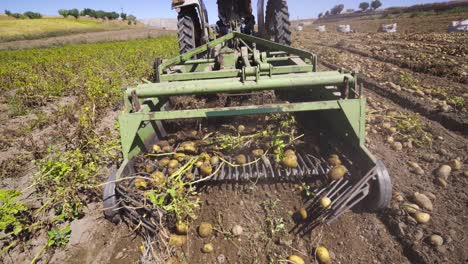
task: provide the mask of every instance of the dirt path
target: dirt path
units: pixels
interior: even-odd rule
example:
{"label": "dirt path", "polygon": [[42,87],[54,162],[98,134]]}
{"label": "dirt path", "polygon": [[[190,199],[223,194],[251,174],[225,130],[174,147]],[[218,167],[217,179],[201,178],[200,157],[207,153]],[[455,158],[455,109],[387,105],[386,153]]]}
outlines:
{"label": "dirt path", "polygon": [[119,30],[100,32],[85,33],[66,36],[55,37],[33,40],[24,40],[0,43],[0,50],[11,50],[35,48],[41,48],[59,46],[70,44],[74,44],[93,43],[102,42],[123,41],[137,39],[158,37],[174,33],[172,31],[150,28],[139,29]]}

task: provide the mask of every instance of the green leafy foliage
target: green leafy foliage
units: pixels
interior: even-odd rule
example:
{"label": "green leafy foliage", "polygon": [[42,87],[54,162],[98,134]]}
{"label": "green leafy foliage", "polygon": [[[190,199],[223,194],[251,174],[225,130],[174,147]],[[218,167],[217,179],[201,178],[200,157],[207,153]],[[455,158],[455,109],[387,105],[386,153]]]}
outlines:
{"label": "green leafy foliage", "polygon": [[7,234],[10,228],[13,234],[18,235],[23,229],[23,222],[20,216],[21,213],[27,209],[23,202],[17,201],[18,197],[21,193],[15,190],[8,190],[0,189],[0,231],[5,231]]}
{"label": "green leafy foliage", "polygon": [[47,246],[50,247],[59,247],[67,245],[69,241],[71,234],[71,230],[70,225],[66,225],[65,227],[59,228],[55,228],[48,232],[49,239],[48,240]]}

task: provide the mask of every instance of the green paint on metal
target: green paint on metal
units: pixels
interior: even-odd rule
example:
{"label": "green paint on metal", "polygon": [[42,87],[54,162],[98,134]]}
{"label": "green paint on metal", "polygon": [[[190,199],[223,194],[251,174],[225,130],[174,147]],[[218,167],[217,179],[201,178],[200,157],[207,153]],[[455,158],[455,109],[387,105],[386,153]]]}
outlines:
{"label": "green paint on metal", "polygon": [[[150,84],[140,84],[135,90],[138,98],[146,98],[162,96],[190,95],[197,94],[223,93],[271,90],[287,90],[291,88],[303,88],[308,89],[316,87],[322,87],[328,85],[341,85],[346,76],[352,84],[354,78],[349,74],[341,74],[337,72],[317,72],[315,73],[308,73],[288,75],[274,76],[270,78],[263,78],[257,81],[248,80],[241,82],[236,79],[226,79],[221,82],[217,80],[200,80],[188,82],[169,82]],[[126,91],[128,97],[131,97],[132,89]]]}
{"label": "green paint on metal", "polygon": [[127,114],[136,120],[144,121],[153,120],[166,120],[181,119],[206,118],[228,116],[248,115],[261,114],[282,113],[293,112],[314,111],[321,110],[340,109],[339,101],[321,101],[319,102],[309,102],[285,104],[275,104],[256,106],[227,107],[219,108],[212,108],[189,110],[181,110],[162,112],[141,113],[143,112]]}

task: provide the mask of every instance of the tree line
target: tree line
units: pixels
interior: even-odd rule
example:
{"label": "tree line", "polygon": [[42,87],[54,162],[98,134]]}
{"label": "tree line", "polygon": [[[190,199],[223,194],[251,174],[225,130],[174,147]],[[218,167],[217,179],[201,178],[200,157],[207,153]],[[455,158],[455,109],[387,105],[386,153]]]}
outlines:
{"label": "tree line", "polygon": [[21,14],[22,13],[13,13],[9,10],[5,10],[4,12],[6,16],[13,17],[19,19],[27,19],[25,18],[33,19],[37,19],[42,18],[42,14],[36,12],[28,11]]}
{"label": "tree line", "polygon": [[[379,0],[373,0],[369,3],[370,2],[361,2],[358,7],[363,11],[367,11],[370,7],[371,10],[375,10],[381,7],[383,3]],[[335,6],[332,9],[328,10],[324,13],[323,12],[318,15],[319,18],[324,17],[331,15],[337,15],[341,13],[344,9],[344,4],[340,4]],[[354,9],[349,9],[346,11],[350,12],[354,12]]]}
{"label": "tree line", "polygon": [[136,21],[136,17],[132,15],[129,15],[125,13],[109,12],[101,10],[94,10],[90,8],[86,8],[82,10],[81,11],[75,8],[73,9],[68,9],[70,10],[62,9],[58,10],[58,12],[61,16],[65,17],[69,17],[69,16],[73,17],[77,19],[77,18],[86,16],[99,19],[103,19],[114,20],[120,18],[123,20]]}

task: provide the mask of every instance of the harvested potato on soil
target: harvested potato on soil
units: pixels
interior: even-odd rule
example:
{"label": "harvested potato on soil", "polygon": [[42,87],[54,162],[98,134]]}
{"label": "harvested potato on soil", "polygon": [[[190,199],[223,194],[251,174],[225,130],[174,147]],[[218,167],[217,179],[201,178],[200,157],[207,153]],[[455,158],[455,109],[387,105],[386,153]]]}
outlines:
{"label": "harvested potato on soil", "polygon": [[239,125],[237,129],[237,130],[239,133],[243,133],[245,130],[246,129],[244,125]]}
{"label": "harvested potato on soil", "polygon": [[186,235],[188,231],[188,227],[187,223],[183,222],[177,222],[176,225],[176,229],[178,234],[181,235]]}
{"label": "harvested potato on soil", "polygon": [[294,150],[290,149],[289,149],[285,151],[284,154],[286,156],[296,156],[296,154]]}
{"label": "harvested potato on soil", "polygon": [[320,204],[323,209],[329,209],[331,206],[332,202],[330,198],[326,197],[322,197],[320,200]]}
{"label": "harvested potato on soil", "polygon": [[442,246],[444,242],[443,238],[441,236],[437,235],[431,235],[429,239],[430,244],[432,244],[434,246]]}
{"label": "harvested potato on soil", "polygon": [[305,208],[301,208],[298,212],[299,217],[300,215],[301,220],[307,220],[308,216],[308,214]]}
{"label": "harvested potato on soil", "polygon": [[217,165],[219,162],[219,157],[217,156],[212,156],[210,159],[210,163],[213,165]]}
{"label": "harvested potato on soil", "polygon": [[281,161],[282,165],[289,168],[296,168],[298,166],[297,157],[294,155],[285,155]]}
{"label": "harvested potato on soil", "polygon": [[407,212],[410,214],[414,214],[421,211],[420,207],[418,205],[410,203],[403,203],[402,208]]}
{"label": "harvested potato on soil", "polygon": [[194,164],[196,168],[200,168],[203,164],[203,161],[199,161],[201,160],[198,161]]}
{"label": "harvested potato on soil", "polygon": [[135,178],[134,184],[135,188],[140,189],[146,189],[147,187],[147,183],[145,179],[141,178],[137,178],[136,180]]}
{"label": "harvested potato on soil", "polygon": [[264,150],[260,149],[256,149],[252,150],[252,155],[256,158],[258,158],[264,155]]}
{"label": "harvested potato on soil", "polygon": [[344,177],[344,176],[347,172],[348,171],[346,167],[342,165],[339,165],[334,167],[329,171],[328,176],[329,180],[332,181],[338,180]]}
{"label": "harvested potato on soil", "polygon": [[162,152],[162,149],[159,145],[155,144],[152,148],[154,153],[158,153]]}
{"label": "harvested potato on soil", "polygon": [[172,152],[173,150],[173,148],[172,147],[168,145],[169,146],[164,146],[162,149],[163,152],[168,153]]}
{"label": "harvested potato on soil", "polygon": [[145,171],[148,173],[152,173],[154,170],[154,166],[152,164],[148,163],[146,163],[145,166]]}
{"label": "harvested potato on soil", "polygon": [[180,161],[176,160],[172,159],[174,160],[170,160],[167,166],[169,167],[167,168],[173,168],[171,169],[178,167],[179,163],[179,162]]}
{"label": "harvested potato on soil", "polygon": [[186,236],[182,235],[177,235],[173,234],[170,236],[169,245],[175,247],[179,247],[183,246],[186,242]]}
{"label": "harvested potato on soil", "polygon": [[175,153],[173,156],[174,159],[180,162],[182,162],[186,157],[187,156],[183,153]]}
{"label": "harvested potato on soil", "polygon": [[166,158],[161,159],[158,163],[158,167],[162,167],[161,168],[165,167],[169,164],[170,160],[170,159],[166,157]]}
{"label": "harvested potato on soil", "polygon": [[414,217],[418,223],[423,224],[427,223],[429,222],[431,217],[430,216],[429,214],[423,212],[419,212],[415,214]]}
{"label": "harvested potato on soil", "polygon": [[241,154],[240,154],[236,156],[235,159],[237,165],[243,165],[247,163],[247,159],[245,155]]}
{"label": "harvested potato on soil", "polygon": [[452,170],[452,168],[448,165],[441,165],[435,172],[435,174],[436,176],[445,180],[447,180]]}
{"label": "harvested potato on soil", "polygon": [[300,257],[296,255],[291,255],[288,257],[288,261],[294,264],[305,264],[305,261]]}
{"label": "harvested potato on soil", "polygon": [[214,248],[212,244],[210,243],[206,244],[205,244],[202,249],[202,252],[205,253],[212,253],[214,250]]}
{"label": "harvested potato on soil", "polygon": [[189,141],[181,143],[180,148],[183,151],[187,153],[191,153],[192,154],[197,152],[197,151],[195,143],[191,141]]}
{"label": "harvested potato on soil", "polygon": [[320,264],[330,264],[331,262],[331,258],[328,249],[322,246],[318,246],[320,247],[317,247],[316,252],[315,254],[316,258]]}
{"label": "harvested potato on soil", "polygon": [[328,159],[328,163],[332,166],[334,166],[341,165],[341,161],[338,155],[334,154],[330,155]]}
{"label": "harvested potato on soil", "polygon": [[213,228],[211,224],[206,222],[202,222],[198,228],[198,233],[202,238],[206,238],[211,236],[213,232]]}
{"label": "harvested potato on soil", "polygon": [[425,195],[418,192],[415,192],[413,196],[413,198],[416,203],[417,204],[424,209],[431,211],[433,210],[433,206],[431,200]]}
{"label": "harvested potato on soil", "polygon": [[211,164],[209,163],[211,162],[204,162],[200,168],[201,173],[205,176],[211,175],[213,171],[213,168]]}
{"label": "harvested potato on soil", "polygon": [[166,180],[165,174],[160,171],[155,171],[151,176],[151,185],[154,187],[162,187],[164,184]]}

